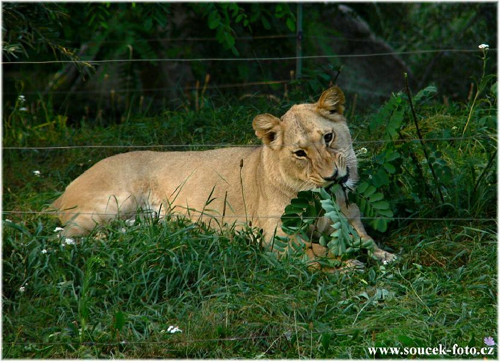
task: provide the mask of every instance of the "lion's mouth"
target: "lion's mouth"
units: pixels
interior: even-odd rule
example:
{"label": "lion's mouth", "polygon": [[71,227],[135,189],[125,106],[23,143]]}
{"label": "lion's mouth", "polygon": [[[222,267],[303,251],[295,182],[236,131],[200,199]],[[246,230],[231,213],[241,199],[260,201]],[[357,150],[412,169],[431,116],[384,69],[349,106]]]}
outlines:
{"label": "lion's mouth", "polygon": [[349,169],[347,166],[346,170],[346,174],[342,177],[338,179],[337,180],[336,182],[341,185],[344,186],[346,186],[345,185],[349,179],[350,173],[349,174]]}
{"label": "lion's mouth", "polygon": [[337,177],[338,173],[338,169],[333,176],[325,179],[325,178],[318,182],[316,180],[315,184],[319,187],[322,187],[326,189],[330,189],[334,185],[338,184],[339,185],[344,189],[350,189],[349,185],[348,185],[350,178],[349,167],[346,167],[346,171],[345,175],[341,177]]}

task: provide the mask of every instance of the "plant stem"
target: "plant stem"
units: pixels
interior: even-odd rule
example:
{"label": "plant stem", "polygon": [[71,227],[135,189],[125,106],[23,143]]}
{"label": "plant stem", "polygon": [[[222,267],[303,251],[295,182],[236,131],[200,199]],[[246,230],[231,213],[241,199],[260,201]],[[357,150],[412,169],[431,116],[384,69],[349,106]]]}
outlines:
{"label": "plant stem", "polygon": [[444,203],[444,198],[441,189],[439,181],[435,172],[432,164],[429,160],[429,158],[421,132],[419,127],[415,110],[413,104],[411,94],[408,83],[408,76],[405,72],[405,85],[413,118],[417,133],[420,142],[422,146],[423,152],[435,181],[437,186],[438,192],[440,196],[441,202]]}
{"label": "plant stem", "polygon": [[483,66],[481,79],[477,87],[476,93],[473,100],[467,119],[466,124],[464,128],[462,133],[462,137],[464,136],[472,116],[473,111],[475,107],[475,104],[479,95],[481,91],[483,80],[485,76],[486,70],[487,57],[486,56],[486,51],[484,51],[483,56]]}
{"label": "plant stem", "polygon": [[[430,188],[427,184],[423,171],[417,157],[410,147],[409,152],[409,154],[412,159],[412,160],[421,179],[419,180],[415,177],[407,170],[407,171],[415,180],[418,184],[422,184],[423,185],[424,193],[428,197],[433,197],[432,193],[430,192]],[[404,140],[404,138],[400,131],[398,131],[399,137],[400,139]],[[404,166],[403,167],[405,170]]]}
{"label": "plant stem", "polygon": [[337,73],[332,83],[332,85],[335,85],[339,76],[340,76],[341,72],[343,68],[343,65],[341,65],[337,72]]}
{"label": "plant stem", "polygon": [[479,177],[475,185],[472,193],[474,194],[475,193],[478,186],[483,177],[491,166],[494,160],[496,160],[497,151],[497,149],[491,157],[489,162]]}

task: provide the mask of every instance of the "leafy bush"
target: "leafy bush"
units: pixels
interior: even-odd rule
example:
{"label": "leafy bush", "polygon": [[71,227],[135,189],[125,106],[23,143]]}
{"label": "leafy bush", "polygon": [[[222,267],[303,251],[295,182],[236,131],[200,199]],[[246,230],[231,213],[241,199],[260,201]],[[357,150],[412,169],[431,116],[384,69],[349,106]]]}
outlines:
{"label": "leafy bush", "polygon": [[[296,198],[292,199],[290,205],[286,207],[281,219],[283,232],[289,236],[284,237],[275,236],[270,248],[283,252],[288,248],[297,252],[303,252],[306,243],[317,242],[321,245],[327,247],[333,256],[341,258],[348,258],[365,249],[370,255],[373,250],[374,244],[372,240],[362,240],[340,209],[335,199],[335,193],[341,189],[341,185],[335,184],[328,193],[323,188],[299,192]],[[318,231],[316,227],[320,217],[328,217],[331,230]],[[380,206],[387,208],[389,204]],[[314,238],[313,234],[321,234]]]}

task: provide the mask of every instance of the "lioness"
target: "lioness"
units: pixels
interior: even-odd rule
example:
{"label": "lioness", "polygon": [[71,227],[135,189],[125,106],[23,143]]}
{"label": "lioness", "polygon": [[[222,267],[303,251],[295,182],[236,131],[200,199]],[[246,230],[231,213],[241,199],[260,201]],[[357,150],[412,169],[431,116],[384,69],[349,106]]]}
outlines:
{"label": "lioness", "polygon": [[[267,114],[257,115],[253,121],[254,132],[263,142],[262,147],[230,148],[197,152],[160,152],[142,151],[119,154],[100,161],[72,182],[53,204],[64,227],[63,236],[73,236],[85,234],[96,226],[117,217],[130,218],[139,208],[159,211],[161,215],[170,212],[184,214],[195,220],[206,214],[223,222],[249,223],[263,230],[264,237],[267,243],[275,233],[281,234],[280,218],[285,208],[299,191],[328,186],[337,181],[353,189],[358,179],[357,162],[346,120],[343,115],[345,98],[339,87],[335,86],[323,92],[317,103],[294,105],[280,118]],[[358,207],[352,203],[347,206],[344,194],[337,194],[336,199],[345,214],[362,239],[371,239],[363,227]],[[327,255],[327,248],[312,242],[307,252],[310,258]],[[376,247],[375,254],[381,261],[391,261],[395,256]],[[330,226],[325,218],[319,225],[323,229]]]}

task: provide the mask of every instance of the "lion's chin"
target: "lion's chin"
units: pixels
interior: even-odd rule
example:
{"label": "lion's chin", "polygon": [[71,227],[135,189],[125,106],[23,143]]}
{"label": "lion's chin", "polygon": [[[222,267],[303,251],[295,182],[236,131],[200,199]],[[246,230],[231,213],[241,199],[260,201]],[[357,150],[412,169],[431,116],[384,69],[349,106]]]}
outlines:
{"label": "lion's chin", "polygon": [[334,181],[325,181],[327,182],[323,182],[318,185],[317,186],[317,187],[324,188],[328,188],[328,187],[333,185],[336,182]]}
{"label": "lion's chin", "polygon": [[343,189],[347,188],[351,188],[352,184],[352,180],[350,179],[348,179],[343,182],[335,181],[328,181],[322,182],[316,186],[318,187],[327,189],[335,184],[340,184],[340,185]]}

